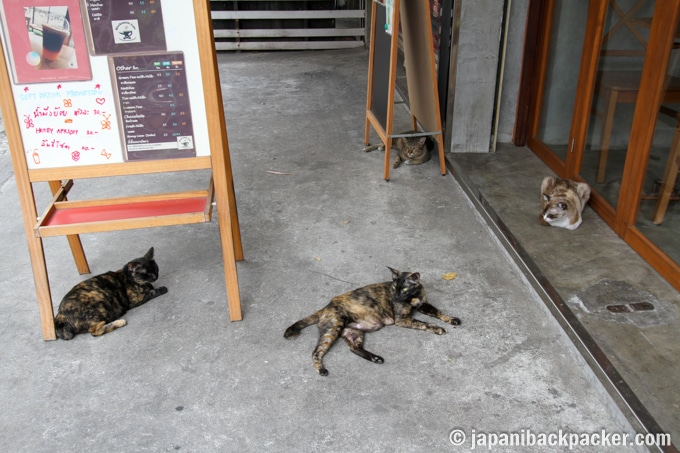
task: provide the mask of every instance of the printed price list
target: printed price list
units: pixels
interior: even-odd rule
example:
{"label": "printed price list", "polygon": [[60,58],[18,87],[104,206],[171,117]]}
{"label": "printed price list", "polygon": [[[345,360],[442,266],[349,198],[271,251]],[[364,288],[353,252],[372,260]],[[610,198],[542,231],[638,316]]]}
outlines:
{"label": "printed price list", "polygon": [[194,140],[185,63],[183,53],[174,53],[152,54],[110,57],[119,104],[119,113],[122,126],[123,140],[128,160],[173,158],[195,156]]}

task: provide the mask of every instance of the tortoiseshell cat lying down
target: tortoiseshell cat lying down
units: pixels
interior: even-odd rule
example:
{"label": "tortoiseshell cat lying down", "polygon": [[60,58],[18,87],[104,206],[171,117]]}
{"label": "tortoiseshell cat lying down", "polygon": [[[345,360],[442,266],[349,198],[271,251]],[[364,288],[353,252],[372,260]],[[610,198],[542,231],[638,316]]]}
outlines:
{"label": "tortoiseshell cat lying down", "polygon": [[88,332],[94,336],[103,335],[126,325],[126,320],[121,318],[127,311],[168,292],[165,286],[154,288],[151,282],[158,280],[158,267],[154,259],[154,248],[152,247],[144,256],[128,262],[122,269],[98,275],[81,282],[75,286],[65,295],[60,304],[58,313],[54,320],[57,337],[68,341],[78,334]]}
{"label": "tortoiseshell cat lying down", "polygon": [[331,301],[327,306],[311,315],[296,322],[285,331],[284,337],[288,339],[297,337],[302,329],[313,324],[318,324],[320,336],[312,356],[314,366],[320,375],[327,376],[328,372],[323,363],[323,357],[340,336],[348,343],[350,350],[361,357],[374,363],[384,363],[383,358],[363,349],[364,333],[378,330],[384,326],[393,325],[426,331],[439,335],[447,333],[443,328],[417,320],[412,317],[414,310],[439,319],[453,326],[458,326],[462,322],[457,318],[447,316],[427,302],[425,291],[420,281],[419,273],[403,272],[390,268],[393,275],[393,281],[368,285],[335,297]]}

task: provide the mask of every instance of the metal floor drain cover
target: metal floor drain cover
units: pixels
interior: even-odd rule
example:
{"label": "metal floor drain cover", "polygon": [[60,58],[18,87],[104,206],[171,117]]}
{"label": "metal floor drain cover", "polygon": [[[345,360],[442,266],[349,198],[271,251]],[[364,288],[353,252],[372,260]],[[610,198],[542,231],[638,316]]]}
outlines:
{"label": "metal floor drain cover", "polygon": [[590,315],[598,317],[611,322],[630,324],[642,327],[667,324],[675,322],[677,315],[672,304],[661,301],[652,294],[623,281],[604,279],[589,287],[583,289],[577,293],[581,307]]}
{"label": "metal floor drain cover", "polygon": [[630,307],[626,305],[617,304],[615,305],[607,305],[606,308],[609,311],[613,313],[626,313],[631,312],[631,308]]}
{"label": "metal floor drain cover", "polygon": [[648,302],[640,302],[636,303],[631,303],[630,306],[634,311],[650,311],[655,309],[653,308],[655,308],[653,304]]}

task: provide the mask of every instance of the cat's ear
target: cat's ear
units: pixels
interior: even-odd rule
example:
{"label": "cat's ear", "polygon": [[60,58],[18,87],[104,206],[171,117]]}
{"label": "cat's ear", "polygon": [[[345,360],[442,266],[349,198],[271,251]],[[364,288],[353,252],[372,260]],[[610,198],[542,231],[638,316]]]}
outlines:
{"label": "cat's ear", "polygon": [[584,183],[576,183],[576,189],[577,193],[583,204],[584,205],[586,204],[590,197],[591,190],[588,184]]}
{"label": "cat's ear", "polygon": [[387,266],[390,271],[392,272],[393,276],[393,280],[394,280],[398,279],[401,274],[401,272],[388,266]]}
{"label": "cat's ear", "polygon": [[544,194],[550,192],[554,187],[556,183],[556,178],[551,176],[546,176],[542,181],[541,188],[541,192]]}
{"label": "cat's ear", "polygon": [[153,260],[154,256],[154,249],[152,246],[144,256],[144,258],[148,259],[149,260]]}
{"label": "cat's ear", "polygon": [[425,141],[427,148],[427,149],[431,151],[434,148],[436,141],[437,140],[430,136],[427,136]]}
{"label": "cat's ear", "polygon": [[416,284],[420,284],[420,274],[417,272],[416,272],[409,275],[408,280],[409,280]]}
{"label": "cat's ear", "polygon": [[426,136],[419,138],[418,143],[419,146],[423,146],[425,144],[428,137]]}

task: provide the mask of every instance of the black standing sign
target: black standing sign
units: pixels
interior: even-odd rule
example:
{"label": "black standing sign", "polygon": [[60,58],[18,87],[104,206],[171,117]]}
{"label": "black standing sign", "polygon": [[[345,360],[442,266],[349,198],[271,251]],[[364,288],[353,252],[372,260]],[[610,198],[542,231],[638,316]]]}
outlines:
{"label": "black standing sign", "polygon": [[119,116],[122,127],[122,138],[128,160],[161,159],[184,157],[192,157],[196,156],[184,56],[182,52],[169,53],[109,56],[114,82],[114,88],[117,92]]}
{"label": "black standing sign", "polygon": [[[391,36],[381,26],[381,30],[376,28],[373,44],[375,49],[373,55],[373,75],[371,83],[372,88],[371,93],[372,94],[371,105],[373,113],[384,130],[387,126],[387,119],[388,97],[390,90],[390,58]],[[386,23],[387,15],[386,8],[381,4],[377,11],[376,23],[381,25]]]}

